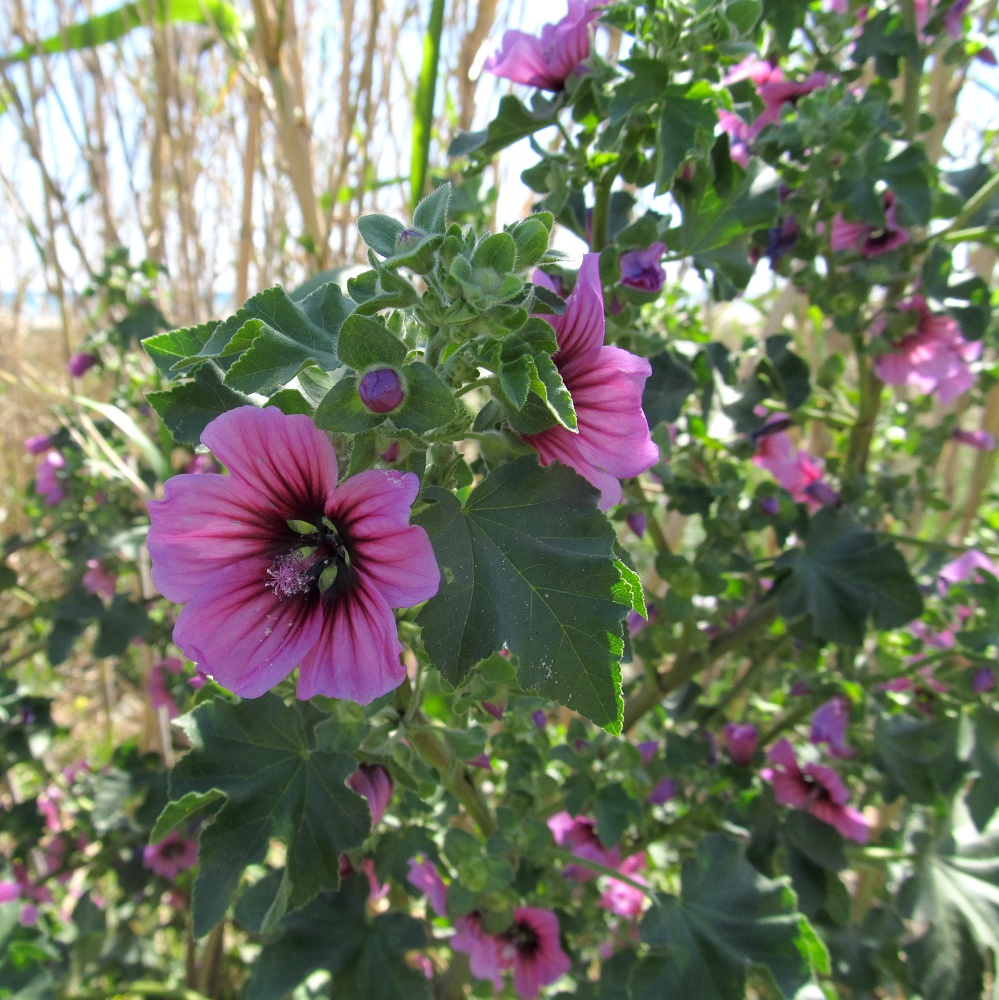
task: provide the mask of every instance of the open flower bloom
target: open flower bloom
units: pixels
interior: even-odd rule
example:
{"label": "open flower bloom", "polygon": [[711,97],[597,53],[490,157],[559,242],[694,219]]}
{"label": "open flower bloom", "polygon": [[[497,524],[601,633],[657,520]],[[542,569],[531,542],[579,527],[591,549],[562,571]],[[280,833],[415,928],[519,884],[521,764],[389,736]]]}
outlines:
{"label": "open flower bloom", "polygon": [[534,907],[515,907],[513,924],[500,937],[499,957],[501,968],[512,968],[514,988],[521,1000],[531,1000],[538,995],[542,986],[552,983],[569,970],[571,962],[561,948],[558,919],[552,911]]}
{"label": "open flower bloom", "polygon": [[942,403],[949,403],[969,389],[975,381],[969,365],[980,357],[983,348],[980,341],[965,341],[955,320],[948,315],[931,313],[923,296],[917,295],[897,306],[901,311],[915,311],[918,315],[916,331],[899,341],[891,352],[877,356],[874,363],[875,372],[882,381],[891,385],[908,385],[925,394],[935,392]]}
{"label": "open flower bloom", "polygon": [[229,469],[230,475],[179,475],[166,483],[164,500],[149,502],[151,525],[148,538],[155,586],[171,601],[186,602],[174,629],[174,643],[207,674],[242,697],[259,697],[300,665],[297,693],[303,700],[318,694],[366,703],[396,687],[405,677],[393,608],[415,606],[436,594],[440,574],[426,531],[407,522],[420,485],[415,474],[367,470],[337,485],[337,459],[328,438],[305,416],[247,406],[222,414],[207,426],[201,439]]}
{"label": "open flower bloom", "polygon": [[766,126],[779,121],[785,105],[794,106],[800,98],[826,86],[827,80],[826,74],[821,72],[813,72],[802,81],[789,81],[777,78],[773,74],[766,81],[758,83],[757,91],[765,106],[751,127],[751,138],[758,136]]}
{"label": "open flower bloom", "polygon": [[354,773],[347,779],[346,784],[356,793],[363,796],[367,800],[373,826],[377,825],[382,818],[392,795],[393,783],[388,771],[382,765],[361,763]]}
{"label": "open flower bloom", "polygon": [[[620,851],[618,847],[606,848],[601,843],[597,834],[595,821],[587,817],[573,817],[564,811],[548,817],[547,824],[557,844],[570,850],[581,859],[593,861],[607,867],[616,868],[620,859]],[[586,881],[596,877],[596,872],[582,865],[568,864],[564,869],[565,876],[580,881]]]}
{"label": "open flower bloom", "polygon": [[849,700],[841,695],[837,695],[815,710],[811,719],[811,742],[815,744],[825,743],[831,756],[841,759],[853,758],[856,752],[845,743],[845,732],[849,717]]}
{"label": "open flower bloom", "polygon": [[[605,512],[621,500],[620,479],[636,476],[650,468],[658,460],[658,447],[653,443],[642,407],[642,393],[652,369],[648,361],[620,348],[604,345],[605,323],[598,254],[585,255],[575,289],[567,300],[565,312],[560,316],[543,316],[554,327],[559,348],[553,359],[573,400],[579,433],[572,432],[559,425],[523,438],[537,452],[543,467],[557,460],[568,466],[601,491],[599,506]],[[534,282],[555,291],[553,282],[543,272],[535,271]]]}
{"label": "open flower bloom", "polygon": [[[647,894],[632,884],[616,879],[609,879],[607,887],[598,901],[598,905],[619,916],[632,919],[640,915],[644,907]],[[640,885],[647,885],[646,879],[640,873],[646,869],[646,852],[640,852],[625,859],[618,868],[619,872]]]}
{"label": "open flower bloom", "polygon": [[847,804],[849,793],[839,776],[830,768],[808,763],[803,768],[799,767],[794,749],[786,739],[781,739],[766,755],[779,769],[767,768],[761,774],[772,782],[778,804],[799,807],[835,828],[844,837],[862,844],[867,842],[870,828],[861,813]]}
{"label": "open flower bloom", "polygon": [[599,15],[595,0],[568,0],[567,15],[556,23],[547,23],[542,26],[540,39],[519,30],[510,30],[504,33],[500,49],[484,62],[485,71],[514,82],[552,91],[561,91],[568,77],[578,70],[583,62],[589,58],[591,50],[590,25]]}
{"label": "open flower bloom", "polygon": [[499,992],[503,988],[501,970],[504,966],[500,954],[501,942],[498,936],[486,933],[482,928],[479,914],[474,911],[455,920],[455,933],[450,940],[451,947],[468,955],[470,970],[476,978],[491,981],[495,991]]}
{"label": "open flower bloom", "polygon": [[[823,505],[808,489],[822,478],[822,469],[805,451],[795,448],[791,438],[782,430],[768,432],[766,425],[757,436],[757,450],[752,460],[755,465],[770,472],[778,484],[790,494],[795,502],[806,502],[814,510]],[[771,423],[775,426],[783,423],[782,415],[778,415]]]}
{"label": "open flower bloom", "polygon": [[191,868],[197,863],[198,853],[197,840],[183,837],[174,830],[157,844],[147,845],[143,851],[143,865],[165,879],[174,879],[180,872]]}
{"label": "open flower bloom", "polygon": [[885,223],[883,228],[861,222],[848,222],[839,213],[834,217],[831,228],[831,250],[836,251],[854,250],[869,259],[891,251],[908,242],[909,234],[907,230],[896,223],[895,197],[890,191],[886,191],[883,196]]}

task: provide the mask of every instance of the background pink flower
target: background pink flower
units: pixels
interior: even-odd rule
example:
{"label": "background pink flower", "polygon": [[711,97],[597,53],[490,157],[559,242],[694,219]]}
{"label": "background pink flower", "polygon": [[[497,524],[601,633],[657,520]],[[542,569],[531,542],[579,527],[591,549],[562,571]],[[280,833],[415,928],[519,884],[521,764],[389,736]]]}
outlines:
{"label": "background pink flower", "polygon": [[363,796],[367,800],[371,817],[372,826],[376,826],[382,818],[392,795],[393,783],[388,771],[382,765],[361,763],[354,773],[347,779],[346,784],[356,793]]}
{"label": "background pink flower", "polygon": [[515,907],[513,925],[501,935],[500,956],[501,968],[512,968],[514,988],[521,1000],[531,1000],[538,995],[542,987],[555,981],[570,969],[572,963],[561,948],[559,923],[553,911],[534,907]]}
{"label": "background pink flower", "polygon": [[205,673],[243,697],[258,697],[299,666],[298,696],[305,699],[317,694],[367,703],[397,686],[406,675],[392,607],[410,607],[435,595],[441,575],[425,530],[407,523],[420,483],[414,474],[380,470],[361,473],[337,485],[337,460],[329,440],[308,417],[248,406],[227,412],[209,423],[201,439],[230,470],[230,475],[179,475],[166,483],[164,500],[149,503],[152,524],[148,538],[155,585],[167,599],[186,603],[177,620],[173,640]]}
{"label": "background pink flower", "polygon": [[[597,835],[595,821],[587,817],[573,817],[567,812],[562,811],[548,818],[547,824],[557,844],[570,850],[579,857],[596,862],[607,867],[616,868],[620,860],[620,851],[618,847],[605,848]],[[566,877],[582,881],[586,881],[596,877],[596,872],[583,866],[568,864],[563,870]]]}
{"label": "background pink flower", "polygon": [[88,568],[82,578],[82,584],[90,592],[111,600],[115,594],[117,575],[108,570],[101,560],[89,559],[86,564]]}
{"label": "background pink flower", "polygon": [[182,837],[177,831],[173,831],[158,843],[146,845],[143,851],[143,864],[156,874],[167,879],[175,879],[180,872],[191,868],[197,863],[198,853],[197,841],[191,838]]}

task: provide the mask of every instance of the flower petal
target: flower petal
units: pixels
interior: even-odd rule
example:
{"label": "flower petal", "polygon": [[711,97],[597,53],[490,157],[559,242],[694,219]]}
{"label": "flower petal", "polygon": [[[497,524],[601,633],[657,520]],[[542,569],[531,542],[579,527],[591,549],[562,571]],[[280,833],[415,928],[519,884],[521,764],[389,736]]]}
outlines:
{"label": "flower petal", "polygon": [[230,573],[216,576],[193,596],[180,613],[173,634],[174,643],[207,674],[229,690],[244,697],[258,697],[285,678],[308,651],[316,644],[321,628],[320,602],[303,598],[281,598],[265,585],[269,559],[250,559],[233,566]]}
{"label": "flower petal", "polygon": [[593,350],[603,345],[605,333],[605,322],[603,296],[599,272],[599,254],[585,254],[579,271],[576,285],[566,302],[566,311],[560,316],[543,316],[554,327],[559,350],[556,355],[559,368],[578,354]]}
{"label": "flower petal", "polygon": [[279,511],[282,517],[292,518],[309,509],[322,509],[335,487],[338,475],[336,455],[328,437],[305,415],[286,415],[275,407],[260,408],[245,406],[224,413],[211,422],[202,435],[202,441],[243,485],[258,492],[270,508]]}
{"label": "flower petal", "polygon": [[338,594],[323,609],[322,627],[314,646],[301,661],[297,695],[302,700],[317,694],[350,700],[363,705],[396,688],[406,676],[406,669],[400,662],[402,647],[398,637],[396,622],[388,603],[372,583],[359,574],[351,589]]}

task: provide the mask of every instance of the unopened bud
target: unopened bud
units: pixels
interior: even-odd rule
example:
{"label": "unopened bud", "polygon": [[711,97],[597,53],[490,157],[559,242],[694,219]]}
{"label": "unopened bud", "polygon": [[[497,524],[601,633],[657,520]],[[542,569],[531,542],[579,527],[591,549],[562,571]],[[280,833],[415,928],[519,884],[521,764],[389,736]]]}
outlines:
{"label": "unopened bud", "polygon": [[393,411],[402,403],[404,392],[400,375],[392,368],[382,368],[367,372],[361,379],[358,390],[362,403],[372,412],[381,414]]}

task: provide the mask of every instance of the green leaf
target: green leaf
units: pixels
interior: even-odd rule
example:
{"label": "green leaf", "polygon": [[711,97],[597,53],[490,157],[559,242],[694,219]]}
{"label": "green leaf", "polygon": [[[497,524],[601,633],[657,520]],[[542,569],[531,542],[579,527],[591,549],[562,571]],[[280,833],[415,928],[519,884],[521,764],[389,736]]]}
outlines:
{"label": "green leaf", "polygon": [[371,825],[366,802],[343,784],[357,764],[348,754],[315,749],[306,706],[289,707],[269,693],[257,700],[234,703],[220,699],[202,705],[177,722],[191,741],[192,749],[170,772],[170,800],[178,800],[193,792],[204,794],[217,790],[226,796],[226,802],[200,836],[199,869],[194,888],[193,915],[195,936],[202,936],[223,919],[246,866],[263,860],[273,837],[287,845],[288,906],[295,910],[324,890],[338,887],[340,855],[363,842]]}
{"label": "green leaf", "polygon": [[282,921],[276,933],[267,941],[255,963],[242,1000],[274,1000],[287,995],[316,969],[327,969],[333,976],[332,995],[367,1000],[430,1000],[430,983],[422,973],[405,963],[405,952],[424,948],[428,942],[421,923],[404,913],[388,912],[369,920],[365,911],[369,885],[364,877],[355,875],[346,880],[340,892],[325,895]]}
{"label": "green leaf", "polygon": [[477,160],[489,159],[498,152],[517,141],[555,123],[554,106],[542,100],[538,102],[539,111],[531,111],[517,98],[512,95],[505,95],[501,100],[497,115],[484,130],[472,133],[460,133],[452,142],[448,151],[448,157],[468,156],[474,153]]}
{"label": "green leaf", "polygon": [[793,410],[803,405],[810,395],[810,369],[807,363],[788,348],[793,342],[793,338],[787,335],[773,335],[766,338],[766,350],[767,356],[777,376],[779,390],[789,410]]}
{"label": "green leaf", "polygon": [[620,783],[611,783],[601,787],[594,798],[594,816],[596,820],[598,837],[603,846],[609,848],[619,843],[622,837],[632,823],[640,823],[642,818],[642,809],[640,804],[628,794]]}
{"label": "green leaf", "polygon": [[142,345],[160,371],[172,380],[179,373],[200,362],[189,360],[199,355],[211,338],[220,323],[216,319],[200,325],[176,329],[157,334],[143,340]]}
{"label": "green leaf", "polygon": [[133,30],[154,23],[158,25],[187,22],[210,26],[231,44],[237,43],[241,36],[239,12],[231,5],[223,0],[138,0],[65,28],[57,34],[45,39],[30,43],[8,55],[0,57],[0,65],[27,60],[38,54],[52,54],[89,49],[120,39]]}
{"label": "green leaf", "polygon": [[876,721],[874,739],[879,765],[889,780],[884,792],[886,799],[893,800],[901,791],[912,802],[930,805],[941,799],[949,799],[963,782],[968,768],[960,749],[962,727],[958,719],[947,717],[939,719],[916,719],[901,715],[888,718],[880,718]]}
{"label": "green leaf", "polygon": [[631,1000],[661,1000],[666,997],[696,997],[700,1000],[740,1000],[745,994],[745,980],[748,969],[765,969],[783,996],[791,999],[826,961],[824,951],[803,917],[795,911],[795,898],[785,880],[769,880],[748,863],[739,844],[718,834],[709,834],[699,842],[696,857],[683,862],[680,897],[659,894],[639,926],[642,940],[663,952],[638,961],[630,977]]}
{"label": "green leaf", "polygon": [[809,614],[815,634],[827,640],[857,647],[862,644],[868,620],[873,619],[874,628],[883,630],[901,627],[921,615],[923,606],[922,596],[902,556],[890,542],[878,542],[877,536],[854,521],[847,511],[824,507],[811,519],[805,547],[783,553],[774,564],[782,573],[775,587],[781,613],[788,621]]}
{"label": "green leaf", "polygon": [[473,268],[488,268],[502,275],[508,274],[513,271],[517,253],[517,246],[512,235],[506,232],[489,234],[476,247],[472,257],[471,264]]}
{"label": "green leaf", "polygon": [[689,366],[680,356],[671,351],[667,350],[651,358],[652,373],[645,386],[641,403],[651,429],[661,423],[673,423],[679,418],[684,402],[696,390],[697,382]]}
{"label": "green leaf", "polygon": [[999,745],[999,713],[992,707],[983,705],[976,710],[973,717],[975,744],[972,760],[977,776],[966,796],[966,805],[978,830],[984,830],[999,807],[999,757],[996,752]]}
{"label": "green leaf", "polygon": [[150,843],[155,844],[160,842],[172,832],[182,826],[188,824],[192,817],[225,797],[221,791],[213,789],[205,793],[190,792],[178,800],[169,802],[160,814],[150,834]]}
{"label": "green leaf", "polygon": [[614,594],[616,602],[624,604],[647,619],[648,615],[642,584],[639,576],[619,559],[615,559],[615,566],[618,571],[620,579],[614,590]]}
{"label": "green leaf", "polygon": [[413,223],[416,228],[425,233],[445,234],[447,228],[447,216],[451,193],[451,184],[442,184],[419,202],[413,213]]}
{"label": "green leaf", "polygon": [[129,414],[112,404],[95,401],[83,396],[75,396],[73,401],[98,413],[117,427],[127,439],[131,441],[141,453],[159,480],[164,481],[172,476],[173,470],[168,459],[136,423]]}
{"label": "green leaf", "polygon": [[[670,93],[663,97],[657,135],[656,194],[661,194],[669,190],[674,174],[696,147],[698,134],[712,135],[717,121],[717,116],[713,101],[706,99],[695,99]],[[670,87],[670,91],[684,91],[679,87]],[[695,85],[691,92],[699,88]]]}
{"label": "green leaf", "polygon": [[391,414],[391,421],[398,426],[422,434],[447,424],[458,414],[458,407],[451,390],[429,367],[420,362],[414,362],[402,369],[406,382],[406,395],[400,408]]}
{"label": "green leaf", "polygon": [[110,656],[119,656],[124,653],[132,639],[144,636],[148,633],[152,623],[143,605],[134,602],[124,595],[118,593],[110,606],[104,610],[99,621],[99,630],[93,649],[93,655],[99,658]]}
{"label": "green leaf", "polygon": [[420,614],[424,643],[431,661],[452,685],[459,685],[476,663],[506,645],[519,659],[520,684],[561,702],[614,733],[620,732],[623,708],[619,663],[623,648],[621,621],[628,609],[613,598],[620,578],[613,559],[614,531],[596,508],[597,492],[572,471],[558,464],[541,470],[534,456],[526,456],[493,470],[473,491],[463,509],[449,492],[433,488],[422,491],[428,507],[415,519],[427,529],[445,576],[441,589]]}
{"label": "green leaf", "polygon": [[371,315],[385,308],[405,308],[419,302],[419,296],[414,287],[405,279],[391,270],[385,268],[364,272],[356,277],[348,279],[347,285],[349,294],[356,303],[356,312],[360,315]]}
{"label": "green leaf", "polygon": [[352,374],[337,381],[320,403],[315,412],[314,421],[318,429],[340,433],[350,433],[357,434],[370,430],[384,422],[386,415],[374,413],[366,407],[360,398],[357,387],[357,378]]}
{"label": "green leaf", "polygon": [[338,350],[340,360],[356,371],[361,371],[376,365],[398,367],[402,365],[407,355],[406,346],[381,323],[366,316],[354,314],[346,320],[340,332]]}
{"label": "green leaf", "polygon": [[146,398],[179,443],[198,444],[205,428],[214,418],[231,409],[252,403],[249,398],[223,384],[221,370],[212,363],[207,363],[198,369],[192,380],[167,390],[148,393]]}
{"label": "green leaf", "polygon": [[669,80],[670,66],[666,60],[641,57],[622,59],[621,64],[632,75],[622,78],[614,87],[609,108],[609,125],[614,126],[625,120],[635,108],[655,101],[663,94],[665,81]]}
{"label": "green leaf", "polygon": [[382,215],[368,215],[360,217],[357,223],[358,230],[368,247],[383,257],[390,257],[395,253],[400,235],[405,231],[404,225],[398,221],[390,217]]}

